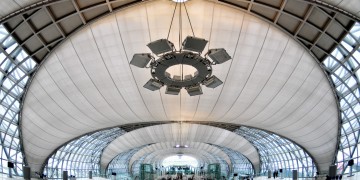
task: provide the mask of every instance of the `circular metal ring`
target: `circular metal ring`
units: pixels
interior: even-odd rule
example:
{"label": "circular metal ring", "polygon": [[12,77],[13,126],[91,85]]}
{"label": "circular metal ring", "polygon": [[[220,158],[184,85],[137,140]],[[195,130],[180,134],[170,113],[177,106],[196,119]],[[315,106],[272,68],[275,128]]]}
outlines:
{"label": "circular metal ring", "polygon": [[[204,81],[207,78],[211,76],[212,72],[211,62],[207,59],[202,57],[198,54],[195,54],[191,52],[184,51],[182,52],[174,52],[168,53],[162,56],[158,59],[155,62],[151,63],[151,73],[154,78],[160,81],[164,84],[169,86],[184,87],[189,87],[198,85]],[[189,65],[193,67],[197,70],[197,74],[194,75],[194,77],[182,79],[175,79],[170,77],[166,70],[170,67],[176,65],[181,65],[181,64],[185,65]]]}

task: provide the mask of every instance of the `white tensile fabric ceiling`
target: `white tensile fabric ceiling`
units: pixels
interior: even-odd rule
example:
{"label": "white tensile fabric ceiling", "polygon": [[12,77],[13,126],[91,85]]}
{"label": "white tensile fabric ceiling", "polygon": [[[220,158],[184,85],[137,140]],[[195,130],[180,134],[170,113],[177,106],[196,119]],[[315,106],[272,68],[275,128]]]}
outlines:
{"label": "white tensile fabric ceiling", "polygon": [[226,162],[230,165],[231,165],[231,161],[228,155],[222,151],[222,150],[217,147],[205,143],[197,142],[189,142],[188,147],[189,148],[174,148],[174,143],[168,142],[160,142],[162,143],[158,143],[147,146],[143,148],[134,154],[131,158],[129,162],[129,167],[132,167],[133,163],[137,160],[138,160],[144,156],[149,156],[154,153],[156,152],[160,152],[161,150],[160,157],[152,158],[156,161],[161,161],[166,157],[162,150],[167,150],[173,153],[174,154],[184,154],[193,153],[196,158],[196,152],[201,151],[220,157]]}
{"label": "white tensile fabric ceiling", "polygon": [[0,3],[0,18],[1,18],[20,9],[25,8],[25,7],[41,1],[42,0],[1,0]]}
{"label": "white tensile fabric ceiling", "polygon": [[[187,6],[196,36],[209,40],[208,48],[225,48],[234,59],[220,65],[213,66],[213,73],[225,83],[214,90],[203,87],[204,95],[191,97],[183,90],[179,96],[165,95],[165,88],[152,92],[142,87],[151,77],[149,70],[130,66],[129,63],[134,53],[149,52],[146,46],[149,42],[166,37],[168,32],[174,5],[171,1],[161,0],[147,2],[110,15],[86,27],[68,39],[52,53],[40,68],[32,82],[25,99],[22,114],[22,131],[25,152],[28,163],[34,170],[39,169],[45,160],[56,148],[74,138],[99,129],[130,123],[156,121],[212,121],[234,123],[264,129],[288,138],[305,148],[315,159],[322,171],[326,171],[334,156],[338,130],[338,113],[336,101],[328,80],[321,68],[305,49],[288,36],[268,23],[239,11],[215,2],[203,1],[188,1]],[[178,19],[175,17],[169,39],[178,46]],[[188,22],[184,17],[183,30],[183,37],[192,34]]]}
{"label": "white tensile fabric ceiling", "polygon": [[359,17],[360,17],[360,1],[356,0],[322,0],[322,1],[334,6],[338,8],[343,9]]}
{"label": "white tensile fabric ceiling", "polygon": [[178,144],[183,146],[186,145],[190,146],[191,142],[200,142],[207,143],[230,148],[241,153],[248,158],[255,168],[255,170],[259,170],[260,164],[260,158],[254,146],[244,138],[232,132],[215,127],[210,127],[205,125],[172,123],[172,124],[157,125],[139,129],[128,133],[119,137],[112,142],[105,148],[101,158],[101,165],[104,169],[116,155],[134,148],[149,144],[165,142],[168,142],[174,146]]}
{"label": "white tensile fabric ceiling", "polygon": [[[199,162],[206,162],[207,164],[218,163],[223,163],[221,158],[217,156],[200,149],[195,149],[189,148],[182,151],[185,155],[183,156],[189,156],[194,158]],[[162,149],[147,155],[142,162],[148,164],[160,164],[164,161],[163,160],[169,157],[176,155],[183,155],[183,154],[178,154],[178,149],[173,148],[171,149]]]}

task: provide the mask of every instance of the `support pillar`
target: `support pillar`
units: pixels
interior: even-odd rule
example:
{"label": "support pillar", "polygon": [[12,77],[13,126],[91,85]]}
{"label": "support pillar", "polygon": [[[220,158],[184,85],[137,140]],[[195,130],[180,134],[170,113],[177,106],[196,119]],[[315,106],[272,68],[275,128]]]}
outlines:
{"label": "support pillar", "polygon": [[329,167],[329,175],[331,179],[335,178],[336,176],[337,170],[337,166],[336,165],[332,165],[330,166]]}
{"label": "support pillar", "polygon": [[8,169],[9,167],[8,171],[9,175],[8,173],[9,178],[12,178],[12,172],[14,167],[14,163],[9,161],[8,164]]}
{"label": "support pillar", "polygon": [[31,168],[27,166],[24,166],[23,169],[23,178],[26,180],[30,180],[31,178]]}
{"label": "support pillar", "polygon": [[293,180],[297,180],[298,178],[298,171],[297,170],[293,170],[292,173],[293,173],[292,178]]}
{"label": "support pillar", "polygon": [[62,179],[64,180],[68,180],[68,171],[63,171],[63,175]]}
{"label": "support pillar", "polygon": [[92,179],[92,171],[89,171],[89,179]]}

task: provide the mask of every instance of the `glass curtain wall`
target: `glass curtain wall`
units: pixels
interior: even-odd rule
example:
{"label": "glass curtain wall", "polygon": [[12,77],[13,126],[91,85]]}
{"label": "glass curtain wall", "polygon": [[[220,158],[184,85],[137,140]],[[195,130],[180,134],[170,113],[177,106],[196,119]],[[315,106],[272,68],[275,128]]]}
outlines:
{"label": "glass curtain wall", "polygon": [[258,151],[260,156],[261,166],[261,175],[266,175],[268,170],[274,171],[276,170],[283,169],[285,177],[292,177],[292,170],[298,170],[299,177],[314,177],[316,172],[316,168],[315,164],[310,156],[300,147],[290,141],[275,134],[270,133],[257,129],[245,127],[241,127],[234,132],[244,137],[256,147]]}
{"label": "glass curtain wall", "polygon": [[325,60],[322,64],[329,74],[334,85],[335,91],[338,97],[340,110],[341,128],[340,140],[336,160],[338,169],[338,173],[348,173],[347,163],[349,159],[354,159],[353,171],[360,171],[360,165],[359,136],[360,98],[359,87],[360,83],[359,79],[360,71],[359,61],[360,61],[360,23],[356,23],[342,41]]}
{"label": "glass curtain wall", "polygon": [[130,166],[130,170],[131,172],[133,177],[138,176],[139,176],[140,169],[140,165],[144,160],[146,157],[147,156],[144,156],[139,159],[135,161],[134,162],[132,166],[131,168]]}
{"label": "glass curtain wall", "polygon": [[74,140],[58,149],[49,159],[44,169],[44,174],[51,178],[61,178],[63,171],[67,170],[69,175],[74,175],[75,177],[79,177],[83,178],[88,177],[88,172],[91,171],[93,172],[93,176],[100,176],[100,162],[101,154],[104,148],[112,141],[116,138],[126,133],[125,131],[119,128],[111,128],[113,129],[104,130],[93,133]]}
{"label": "glass curtain wall", "polygon": [[22,97],[29,78],[37,67],[37,65],[34,60],[30,57],[7,31],[0,23],[0,76],[1,80],[0,85],[0,116],[1,124],[0,122],[1,156],[0,173],[8,173],[7,162],[13,162],[15,166],[13,170],[13,175],[22,175],[23,157],[21,150],[19,131],[19,116]]}
{"label": "glass curtain wall", "polygon": [[[229,157],[231,161],[232,166],[231,168],[230,175],[232,175],[235,173],[239,174],[240,175],[254,175],[254,171],[253,166],[251,163],[245,156],[238,152],[228,148],[217,146],[219,148],[226,153]],[[220,168],[223,170],[223,167]]]}
{"label": "glass curtain wall", "polygon": [[[116,173],[116,178],[123,178],[132,177],[132,175],[129,166],[129,162],[132,156],[142,148],[140,147],[141,148],[136,148],[122,153],[118,155],[110,162],[108,167],[107,170],[107,174],[109,178],[112,173]],[[140,171],[136,172],[139,173],[139,172]],[[141,166],[137,167],[138,168]]]}

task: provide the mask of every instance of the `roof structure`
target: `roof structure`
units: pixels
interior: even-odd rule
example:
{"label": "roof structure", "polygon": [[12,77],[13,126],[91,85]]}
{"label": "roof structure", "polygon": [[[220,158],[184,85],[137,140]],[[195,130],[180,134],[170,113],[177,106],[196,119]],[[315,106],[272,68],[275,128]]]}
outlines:
{"label": "roof structure", "polygon": [[[357,157],[359,100],[358,81],[360,32],[360,3],[354,0],[349,3],[344,1],[264,0],[223,0],[219,1],[193,0],[185,2],[192,28],[186,18],[180,23],[178,18],[174,18],[173,26],[169,29],[172,15],[186,17],[185,11],[173,11],[177,3],[166,0],[142,1],[99,0],[87,1],[76,0],[16,1],[6,0],[0,2],[0,28],[2,87],[2,124],[4,131],[2,146],[7,148],[2,159],[18,162],[16,173],[21,174],[22,162],[36,171],[45,171],[50,174],[51,169],[72,170],[75,165],[60,165],[56,162],[73,161],[82,164],[84,170],[93,163],[99,172],[115,168],[111,163],[120,157],[128,162],[128,173],[140,162],[150,162],[158,165],[167,155],[179,153],[175,145],[189,144],[189,148],[183,151],[207,162],[217,161],[234,170],[235,161],[233,157],[241,157],[241,162],[256,173],[265,172],[269,167],[296,169],[303,167],[304,176],[311,176],[316,170],[326,174],[329,165],[337,163],[340,171],[345,173],[347,159]],[[146,46],[149,42],[166,37],[169,31],[169,38],[179,50],[179,24],[182,25],[182,37],[193,34],[209,41],[205,49],[224,48],[231,55],[232,60],[213,68],[213,73],[225,82],[217,89],[203,89],[203,95],[190,98],[184,90],[177,96],[166,95],[164,89],[152,92],[142,87],[151,76],[148,70],[134,67],[129,64],[134,53],[151,52]],[[91,162],[74,160],[87,153],[93,154]],[[307,166],[299,162],[308,161]],[[181,72],[180,68],[171,73]],[[279,156],[283,153],[290,156]],[[294,160],[299,163],[288,163]]]}

